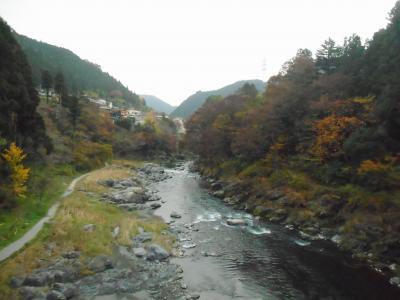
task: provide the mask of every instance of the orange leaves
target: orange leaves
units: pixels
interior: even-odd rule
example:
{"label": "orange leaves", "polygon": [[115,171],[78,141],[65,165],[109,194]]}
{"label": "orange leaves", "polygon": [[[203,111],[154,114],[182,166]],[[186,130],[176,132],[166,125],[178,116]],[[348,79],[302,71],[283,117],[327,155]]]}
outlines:
{"label": "orange leaves", "polygon": [[13,194],[18,197],[24,197],[26,192],[26,183],[29,177],[30,169],[23,166],[22,162],[26,156],[21,148],[12,143],[8,149],[6,149],[2,155],[3,158],[6,162],[10,170],[11,185],[10,187]]}
{"label": "orange leaves", "polygon": [[362,124],[362,121],[355,117],[339,116],[335,115],[331,115],[321,120],[317,121],[314,126],[314,129],[317,135],[317,137],[314,145],[312,148],[312,153],[324,161],[334,156],[342,150],[343,142],[349,135],[353,131]]}
{"label": "orange leaves", "polygon": [[364,175],[370,173],[385,173],[389,171],[390,167],[390,165],[386,165],[379,162],[377,162],[370,160],[364,160],[361,164],[359,168],[357,169],[357,173],[360,175]]}

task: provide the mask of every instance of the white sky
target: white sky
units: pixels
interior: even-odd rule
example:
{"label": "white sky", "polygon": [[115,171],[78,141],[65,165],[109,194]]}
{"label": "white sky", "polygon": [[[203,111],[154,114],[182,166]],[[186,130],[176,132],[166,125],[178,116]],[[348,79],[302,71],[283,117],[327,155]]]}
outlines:
{"label": "white sky", "polygon": [[[83,58],[101,65],[103,70],[108,72],[138,94],[153,94],[170,103],[176,105],[198,90],[208,90],[218,88],[238,80],[247,79],[261,79],[265,81],[272,75],[277,73],[284,62],[294,56],[298,48],[308,48],[314,52],[324,40],[330,37],[341,42],[345,36],[357,33],[364,39],[372,37],[373,33],[387,24],[387,15],[397,0],[187,0],[0,0],[0,14],[17,32],[42,41],[69,49]],[[265,58],[267,71],[261,70]]]}

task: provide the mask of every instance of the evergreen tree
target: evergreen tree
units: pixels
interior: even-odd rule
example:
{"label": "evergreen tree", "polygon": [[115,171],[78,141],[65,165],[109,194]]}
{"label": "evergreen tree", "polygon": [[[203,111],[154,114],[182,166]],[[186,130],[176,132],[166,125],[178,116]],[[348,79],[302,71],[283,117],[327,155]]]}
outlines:
{"label": "evergreen tree", "polygon": [[31,70],[23,52],[14,37],[9,26],[0,18],[0,136],[10,142],[16,142],[17,146],[23,146],[25,151],[29,151],[37,149],[40,145],[44,145],[50,150],[51,144],[49,139],[45,133],[44,123],[41,117],[36,111],[39,99],[36,89],[34,88],[31,76]]}
{"label": "evergreen tree", "polygon": [[73,130],[75,131],[78,118],[79,118],[81,111],[79,102],[79,98],[76,96],[71,96],[70,99],[68,109],[69,107],[69,114],[71,119],[72,127],[73,125]]}
{"label": "evergreen tree", "polygon": [[41,77],[41,86],[46,92],[46,99],[48,104],[49,98],[49,92],[50,90],[53,86],[53,79],[49,71],[45,70],[42,70]]}
{"label": "evergreen tree", "polygon": [[321,45],[321,49],[317,50],[316,57],[316,64],[317,68],[325,73],[333,73],[339,66],[340,58],[342,55],[343,49],[339,46],[336,45],[335,41],[330,38]]}
{"label": "evergreen tree", "polygon": [[67,87],[66,87],[63,73],[60,71],[56,73],[55,79],[54,88],[59,97],[59,102],[63,107],[67,107],[68,105],[68,94]]}
{"label": "evergreen tree", "polygon": [[246,83],[239,89],[239,94],[250,97],[250,99],[255,99],[258,93],[257,89],[254,84]]}

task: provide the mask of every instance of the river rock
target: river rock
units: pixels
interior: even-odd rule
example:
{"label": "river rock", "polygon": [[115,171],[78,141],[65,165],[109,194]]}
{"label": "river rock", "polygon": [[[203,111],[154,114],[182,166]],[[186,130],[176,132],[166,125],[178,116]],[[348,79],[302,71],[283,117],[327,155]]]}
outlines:
{"label": "river rock", "polygon": [[400,287],[400,277],[394,277],[390,278],[390,284],[395,285]]}
{"label": "river rock", "polygon": [[22,287],[19,291],[20,296],[22,300],[27,300],[42,299],[46,299],[46,295],[38,288],[37,287],[33,287],[27,286],[29,287]]}
{"label": "river rock", "polygon": [[115,182],[114,179],[110,178],[108,179],[100,180],[99,179],[98,184],[108,187],[113,187]]}
{"label": "river rock", "polygon": [[146,232],[142,232],[144,233],[141,233],[133,238],[133,241],[136,243],[143,243],[149,241],[151,241],[153,237],[152,233]]}
{"label": "river rock", "polygon": [[149,260],[155,260],[159,261],[167,259],[169,257],[169,253],[163,248],[160,246],[156,244],[151,244],[148,250],[148,252],[146,258]]}
{"label": "river rock", "polygon": [[83,226],[83,230],[86,232],[91,232],[95,231],[96,225],[94,224],[87,224]]}
{"label": "river rock", "polygon": [[135,185],[135,183],[130,179],[125,179],[121,181],[118,183],[124,187],[131,187]]}
{"label": "river rock", "polygon": [[223,198],[225,194],[225,191],[223,190],[217,190],[219,191],[215,191],[215,192],[211,194],[214,196],[218,198]]}
{"label": "river rock", "polygon": [[62,257],[69,259],[75,259],[80,257],[80,252],[78,251],[67,251],[62,254]]}
{"label": "river rock", "polygon": [[227,221],[226,221],[228,225],[235,226],[242,225],[246,225],[246,221],[242,219],[235,219],[231,218],[233,219],[227,219]]}
{"label": "river rock", "polygon": [[133,253],[136,255],[134,256],[141,257],[145,257],[147,253],[147,252],[143,247],[139,247],[137,248],[133,248]]}
{"label": "river rock", "polygon": [[186,249],[190,249],[195,247],[198,246],[194,243],[186,243],[182,245],[182,248]]}
{"label": "river rock", "polygon": [[33,273],[26,276],[23,282],[23,285],[28,286],[33,286],[38,287],[47,285],[52,279],[49,273],[47,272],[36,272],[38,273]]}
{"label": "river rock", "polygon": [[221,183],[219,182],[214,182],[210,184],[211,188],[211,189],[216,190],[220,190],[222,187]]}
{"label": "river rock", "polygon": [[74,284],[68,283],[55,283],[53,286],[53,290],[55,290],[62,293],[67,299],[77,296],[79,293],[78,289]]}
{"label": "river rock", "polygon": [[56,290],[52,290],[47,294],[46,299],[47,300],[66,300],[67,298],[64,294]]}
{"label": "river rock", "polygon": [[162,206],[161,205],[160,203],[151,203],[150,206],[152,209],[156,209]]}
{"label": "river rock", "polygon": [[11,286],[9,287],[16,288],[21,287],[23,284],[25,279],[24,277],[14,276],[10,279],[9,285]]}
{"label": "river rock", "polygon": [[88,265],[88,268],[94,272],[97,273],[105,271],[105,270],[113,268],[113,266],[112,262],[108,256],[103,255],[99,255],[91,259],[91,260]]}
{"label": "river rock", "polygon": [[131,299],[138,300],[152,300],[155,298],[151,297],[151,295],[146,291],[140,291],[135,293],[134,293],[130,296],[134,297]]}
{"label": "river rock", "polygon": [[342,237],[340,235],[336,234],[337,235],[334,235],[331,239],[332,242],[336,244],[340,244],[342,241]]}
{"label": "river rock", "polygon": [[171,218],[181,218],[181,215],[180,214],[176,212],[172,212],[170,215]]}

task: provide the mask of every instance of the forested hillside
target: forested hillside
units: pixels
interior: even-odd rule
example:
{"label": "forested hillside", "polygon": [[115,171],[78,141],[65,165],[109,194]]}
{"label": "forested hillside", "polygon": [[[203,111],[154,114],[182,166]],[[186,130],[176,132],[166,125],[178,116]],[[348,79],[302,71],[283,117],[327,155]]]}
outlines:
{"label": "forested hillside", "polygon": [[82,59],[71,51],[66,49],[35,40],[19,34],[15,34],[16,39],[21,46],[24,52],[27,57],[32,69],[32,75],[35,86],[40,86],[41,82],[41,74],[44,70],[49,71],[53,78],[59,72],[63,72],[67,87],[72,91],[95,91],[102,97],[107,97],[116,94],[124,100],[124,105],[128,107],[133,107],[140,108],[144,106],[138,95],[132,92],[120,82],[107,73],[102,71],[100,66]]}
{"label": "forested hillside", "polygon": [[209,101],[191,117],[187,124],[186,144],[189,149],[200,156],[198,167],[204,174],[237,184],[236,189],[231,186],[225,196],[230,201],[270,220],[294,224],[309,234],[328,228],[340,233],[340,245],[365,259],[399,263],[400,239],[400,72],[400,1],[391,12],[388,26],[375,34],[371,40],[363,44],[359,36],[352,35],[339,44],[331,39],[326,40],[313,56],[309,49],[300,49],[295,56],[284,64],[279,74],[268,79],[268,88],[261,99],[245,94],[213,99]]}
{"label": "forested hillside", "polygon": [[242,80],[244,81],[239,81],[224,87],[217,90],[207,91],[199,91],[189,97],[178,106],[171,114],[172,117],[176,117],[187,118],[191,116],[196,110],[202,106],[209,97],[214,96],[226,96],[231,95],[235,93],[246,83],[253,84],[256,88],[260,92],[264,91],[265,83],[260,80]]}
{"label": "forested hillside", "polygon": [[[176,153],[176,126],[171,120],[164,118],[159,119],[150,111],[142,122],[137,122],[132,118],[122,118],[115,121],[109,109],[102,109],[90,102],[87,96],[73,88],[73,84],[80,81],[88,85],[85,90],[87,94],[93,93],[98,94],[112,92],[116,89],[127,94],[118,96],[119,100],[124,99],[127,106],[145,108],[138,96],[132,93],[111,77],[92,64],[83,61],[67,50],[23,38],[32,48],[24,48],[29,56],[35,54],[40,58],[31,60],[36,72],[45,66],[49,72],[57,72],[54,81],[54,91],[51,95],[39,96],[32,79],[31,67],[11,28],[0,18],[0,224],[0,249],[22,235],[24,231],[46,214],[48,209],[61,194],[67,182],[80,173],[99,168],[114,158],[138,157],[147,158],[162,157],[167,160]],[[58,67],[63,68],[64,77],[59,71]],[[48,85],[47,90],[53,90],[52,85]]]}

